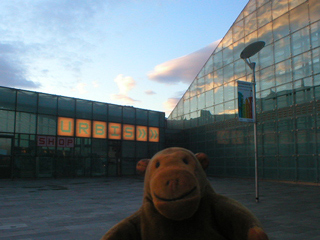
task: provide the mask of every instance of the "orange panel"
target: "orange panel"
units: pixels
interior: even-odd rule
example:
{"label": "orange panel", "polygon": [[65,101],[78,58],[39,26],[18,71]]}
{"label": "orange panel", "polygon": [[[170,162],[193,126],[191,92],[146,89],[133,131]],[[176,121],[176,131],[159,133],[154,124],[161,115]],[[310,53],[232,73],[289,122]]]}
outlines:
{"label": "orange panel", "polygon": [[74,119],[72,118],[58,117],[58,129],[57,134],[60,136],[74,136]]}
{"label": "orange panel", "polygon": [[121,124],[119,123],[109,123],[108,126],[108,138],[111,139],[120,140],[121,138]]}
{"label": "orange panel", "polygon": [[145,126],[136,126],[136,140],[139,141],[146,141],[148,140],[147,136],[148,136],[147,132],[148,134],[147,127]]}
{"label": "orange panel", "polygon": [[135,140],[135,126],[133,125],[124,124],[123,127],[123,139],[126,140]]}
{"label": "orange panel", "polygon": [[79,137],[91,137],[91,122],[90,120],[78,119],[76,121],[76,136]]}
{"label": "orange panel", "polygon": [[153,127],[149,127],[149,141],[152,142],[159,142],[159,128]]}
{"label": "orange panel", "polygon": [[106,139],[107,137],[107,123],[105,122],[97,121],[93,121],[93,138],[99,138]]}

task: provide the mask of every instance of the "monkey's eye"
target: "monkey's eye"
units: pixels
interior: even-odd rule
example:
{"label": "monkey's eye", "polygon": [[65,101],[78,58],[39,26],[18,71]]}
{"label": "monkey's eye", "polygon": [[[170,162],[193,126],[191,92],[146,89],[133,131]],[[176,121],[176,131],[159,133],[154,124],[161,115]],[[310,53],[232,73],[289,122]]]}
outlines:
{"label": "monkey's eye", "polygon": [[155,166],[157,169],[160,165],[160,162],[156,162]]}
{"label": "monkey's eye", "polygon": [[186,165],[187,164],[190,162],[185,158],[184,157],[183,161]]}

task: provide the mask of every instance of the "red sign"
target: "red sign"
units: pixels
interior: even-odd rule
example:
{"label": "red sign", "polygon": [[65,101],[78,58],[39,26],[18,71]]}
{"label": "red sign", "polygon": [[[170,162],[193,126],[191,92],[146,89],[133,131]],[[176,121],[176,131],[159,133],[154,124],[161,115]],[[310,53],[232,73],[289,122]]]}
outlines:
{"label": "red sign", "polygon": [[73,148],[74,146],[74,138],[62,137],[58,137],[57,142],[57,147],[64,147]]}
{"label": "red sign", "polygon": [[52,147],[54,147],[56,142],[56,137],[50,136],[37,136],[37,146]]}

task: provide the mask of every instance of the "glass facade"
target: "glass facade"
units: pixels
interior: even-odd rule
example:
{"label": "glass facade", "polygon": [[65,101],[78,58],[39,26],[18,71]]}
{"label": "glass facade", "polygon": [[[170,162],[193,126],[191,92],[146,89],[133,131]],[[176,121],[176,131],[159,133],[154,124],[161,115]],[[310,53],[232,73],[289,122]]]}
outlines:
{"label": "glass facade", "polygon": [[47,94],[2,87],[0,87],[0,178],[29,178],[54,177],[58,178],[67,177],[89,177],[131,175],[135,173],[135,167],[138,160],[151,157],[158,151],[164,148],[165,140],[165,114],[160,112],[85,100]]}
{"label": "glass facade", "polygon": [[254,158],[253,123],[238,122],[238,107],[237,80],[251,82],[252,78],[252,71],[239,56],[245,47],[256,41],[263,41],[267,44],[260,52],[251,57],[251,61],[256,62],[256,73],[258,141],[258,157],[260,178],[267,179],[310,182],[319,182],[320,168],[320,68],[320,0],[250,0],[212,54],[168,118],[168,132],[180,133],[181,138],[169,136],[169,144],[184,146],[195,152],[205,152],[211,157],[211,164],[208,173],[215,176],[254,177]]}

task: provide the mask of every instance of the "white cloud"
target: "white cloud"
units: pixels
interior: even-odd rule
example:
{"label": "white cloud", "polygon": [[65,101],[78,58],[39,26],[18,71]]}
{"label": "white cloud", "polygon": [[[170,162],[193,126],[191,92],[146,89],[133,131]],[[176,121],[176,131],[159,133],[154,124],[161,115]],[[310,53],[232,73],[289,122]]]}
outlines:
{"label": "white cloud", "polygon": [[72,91],[77,92],[80,94],[85,94],[89,92],[86,90],[87,84],[85,83],[78,83],[76,87],[72,89]]}
{"label": "white cloud", "polygon": [[148,75],[149,79],[162,83],[169,84],[176,84],[179,82],[189,84],[193,81],[196,76],[216,47],[220,41],[220,40],[212,43],[206,47],[188,55],[171,60],[158,65]]}
{"label": "white cloud", "polygon": [[111,95],[111,99],[121,101],[123,104],[132,105],[137,102],[141,102],[138,100],[132,99],[132,98],[128,96],[128,92],[133,89],[136,85],[136,84],[135,80],[131,77],[129,76],[125,77],[123,74],[119,74],[114,80],[117,84],[119,89],[119,93],[117,94],[113,94]]}

